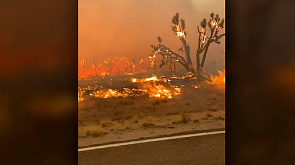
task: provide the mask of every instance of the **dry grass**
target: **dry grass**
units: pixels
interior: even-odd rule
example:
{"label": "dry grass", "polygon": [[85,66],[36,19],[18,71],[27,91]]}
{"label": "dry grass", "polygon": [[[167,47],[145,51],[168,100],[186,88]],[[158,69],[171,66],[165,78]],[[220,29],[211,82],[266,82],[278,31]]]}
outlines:
{"label": "dry grass", "polygon": [[155,127],[155,124],[153,123],[143,123],[142,126],[144,128],[148,128]]}
{"label": "dry grass", "polygon": [[132,118],[137,114],[138,118],[148,116],[159,117],[163,117],[169,115],[173,115],[183,113],[201,112],[209,110],[216,111],[224,108],[224,93],[219,93],[213,90],[206,89],[202,89],[195,91],[189,87],[188,89],[184,88],[182,95],[177,98],[171,99],[165,99],[161,100],[154,98],[145,97],[131,98],[119,98],[99,99],[95,100],[95,107],[92,106],[94,105],[93,101],[89,103],[89,106],[85,106],[86,103],[78,103],[80,104],[84,104],[85,107],[92,107],[92,109],[80,109],[79,114],[79,119],[84,120],[86,119],[89,122],[93,122],[93,120],[109,118],[113,121],[117,121],[128,120]]}
{"label": "dry grass", "polygon": [[208,113],[206,117],[208,118],[213,117],[213,115]]}
{"label": "dry grass", "polygon": [[122,123],[117,122],[113,122],[112,125],[110,125],[109,129],[113,131],[118,132],[131,129],[132,127],[132,121],[128,120],[127,120]]}
{"label": "dry grass", "polygon": [[172,122],[172,124],[184,123],[188,123],[190,120],[186,114],[183,113],[178,116],[178,120]]}
{"label": "dry grass", "polygon": [[187,114],[181,114],[181,119],[180,123],[187,123],[189,120],[187,116],[185,115]]}
{"label": "dry grass", "polygon": [[90,125],[85,127],[84,126],[83,130],[79,131],[81,132],[78,131],[78,136],[83,137],[91,136],[92,137],[98,137],[103,136],[108,133],[107,132],[105,129],[104,129],[99,125]]}
{"label": "dry grass", "polygon": [[219,116],[217,117],[215,117],[215,119],[220,120],[225,120],[225,117]]}
{"label": "dry grass", "polygon": [[199,123],[201,119],[206,120],[212,119],[225,120],[222,114],[216,114],[217,111],[223,111],[225,106],[224,99],[224,92],[213,89],[208,86],[202,89],[198,89],[184,88],[182,93],[178,98],[168,99],[158,99],[146,97],[130,98],[120,98],[98,99],[89,102],[89,106],[87,102],[79,103],[78,124],[78,137],[94,137],[103,136],[111,132],[120,132],[132,129],[162,127],[171,126],[171,124],[184,124],[190,122]]}
{"label": "dry grass", "polygon": [[195,123],[199,123],[200,122],[199,119],[196,119],[192,121]]}

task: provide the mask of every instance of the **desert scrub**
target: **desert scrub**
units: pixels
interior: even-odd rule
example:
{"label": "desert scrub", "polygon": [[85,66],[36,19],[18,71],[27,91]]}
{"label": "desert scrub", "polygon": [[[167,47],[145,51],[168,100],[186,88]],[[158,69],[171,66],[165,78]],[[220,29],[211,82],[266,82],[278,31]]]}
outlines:
{"label": "desert scrub", "polygon": [[104,128],[108,127],[112,125],[112,121],[108,120],[104,120],[99,123],[102,128]]}
{"label": "desert scrub", "polygon": [[167,103],[169,101],[167,99],[163,99],[162,101],[163,103]]}
{"label": "desert scrub", "polygon": [[83,131],[78,130],[78,138],[82,138],[86,137],[85,133],[83,133]]}
{"label": "desert scrub", "polygon": [[108,126],[108,124],[107,123],[103,123],[100,125],[104,128]]}
{"label": "desert scrub", "polygon": [[198,123],[199,121],[199,119],[197,119],[193,120],[194,123]]}
{"label": "desert scrub", "polygon": [[215,119],[221,120],[225,120],[225,117],[218,116],[220,117],[215,117]]}
{"label": "desert scrub", "polygon": [[180,123],[187,123],[189,120],[185,114],[183,114],[185,113],[181,114],[181,118]]}
{"label": "desert scrub", "polygon": [[129,101],[125,100],[127,101],[121,101],[117,103],[120,105],[134,105],[134,101]]}
{"label": "desert scrub", "polygon": [[125,120],[129,120],[134,118],[134,116],[130,115],[128,117],[128,114],[125,118]]}
{"label": "desert scrub", "polygon": [[87,126],[85,129],[86,133],[86,136],[90,136],[95,137],[103,136],[108,133],[104,130],[104,129],[99,126]]}
{"label": "desert scrub", "polygon": [[189,120],[186,115],[187,114],[182,113],[184,114],[180,114],[180,120],[172,122],[172,124],[183,123],[187,123]]}
{"label": "desert scrub", "polygon": [[208,120],[208,117],[203,117],[202,120]]}
{"label": "desert scrub", "polygon": [[142,123],[142,127],[146,128],[155,127],[155,124],[151,123]]}
{"label": "desert scrub", "polygon": [[177,112],[171,112],[167,113],[167,115],[177,115],[179,113]]}
{"label": "desert scrub", "polygon": [[112,131],[119,132],[132,129],[133,121],[125,121],[124,123],[118,122],[113,122],[111,127],[110,128]]}
{"label": "desert scrub", "polygon": [[212,117],[214,116],[211,114],[207,114],[207,118]]}
{"label": "desert scrub", "polygon": [[153,105],[159,105],[161,103],[159,102],[161,101],[157,100],[153,102]]}

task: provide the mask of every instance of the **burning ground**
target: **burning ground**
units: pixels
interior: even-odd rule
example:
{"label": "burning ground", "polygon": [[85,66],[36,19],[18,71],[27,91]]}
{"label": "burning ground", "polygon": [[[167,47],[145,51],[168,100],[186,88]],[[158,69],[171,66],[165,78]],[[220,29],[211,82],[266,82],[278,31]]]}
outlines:
{"label": "burning ground", "polygon": [[[155,76],[144,78],[137,78],[129,76],[104,78],[104,79],[80,82],[79,86],[81,86],[78,97],[79,115],[78,127],[79,141],[79,146],[108,142],[134,139],[186,131],[219,128],[224,128],[225,120],[225,98],[224,94],[225,81],[224,76],[224,71],[217,76],[211,76],[211,82],[203,82],[197,85],[194,80],[187,80],[180,78],[173,77],[168,79],[164,77],[159,78]],[[94,84],[91,90],[89,84]]]}

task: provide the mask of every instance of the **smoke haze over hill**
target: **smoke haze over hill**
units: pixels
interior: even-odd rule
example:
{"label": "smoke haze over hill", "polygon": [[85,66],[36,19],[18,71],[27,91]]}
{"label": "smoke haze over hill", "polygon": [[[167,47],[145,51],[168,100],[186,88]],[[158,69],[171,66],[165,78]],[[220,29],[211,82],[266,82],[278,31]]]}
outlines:
{"label": "smoke haze over hill", "polygon": [[[157,36],[161,36],[164,44],[176,51],[181,47],[181,43],[178,38],[174,35],[171,29],[171,19],[176,12],[180,12],[180,17],[186,20],[187,39],[191,47],[191,54],[193,62],[195,63],[195,54],[197,47],[197,27],[203,18],[208,18],[211,12],[219,13],[222,18],[224,18],[224,1],[212,0],[207,1],[203,0],[171,0],[167,1],[149,0],[126,0],[122,1],[110,0],[102,0],[98,1],[90,0],[79,1],[79,9],[78,19],[79,25],[78,29],[79,43],[79,60],[85,59],[85,67],[91,67],[92,60],[101,61],[112,57],[125,55],[124,56],[137,61],[141,56],[148,57],[152,50],[150,47],[151,44],[157,44]],[[220,45],[214,44],[208,54],[208,63],[212,62],[212,56],[220,58],[224,57],[224,40]],[[224,63],[224,59],[218,60],[217,58],[216,63]]]}

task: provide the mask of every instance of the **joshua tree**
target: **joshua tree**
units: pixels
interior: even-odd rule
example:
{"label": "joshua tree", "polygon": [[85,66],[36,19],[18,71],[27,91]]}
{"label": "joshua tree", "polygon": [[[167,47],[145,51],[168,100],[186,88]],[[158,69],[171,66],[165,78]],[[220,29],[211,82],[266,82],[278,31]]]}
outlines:
{"label": "joshua tree", "polygon": [[93,67],[95,71],[97,77],[98,76],[97,71],[97,67],[93,58]]}
{"label": "joshua tree", "polygon": [[[220,44],[220,43],[219,39],[226,35],[224,34],[219,35],[218,32],[223,29],[224,25],[224,19],[221,20],[219,16],[219,14],[214,15],[214,13],[211,13],[210,16],[208,23],[207,24],[207,19],[206,21],[205,17],[201,23],[201,30],[199,26],[198,27],[197,26],[199,35],[198,40],[198,48],[196,53],[197,65],[197,73],[200,74],[202,73],[202,69],[204,66],[205,61],[206,57],[210,44],[214,42],[218,44]],[[206,30],[207,25],[208,25],[210,32],[209,38],[206,34],[207,30]],[[203,55],[201,63],[200,62],[200,56],[203,52]]]}
{"label": "joshua tree", "polygon": [[141,64],[141,69],[144,69],[144,57],[141,57],[139,61],[140,66]]}
{"label": "joshua tree", "polygon": [[[184,57],[169,49],[169,48],[162,44],[162,38],[158,37],[159,44],[150,46],[154,49],[150,57],[152,66],[156,64],[156,55],[161,55],[162,57],[160,67],[161,67],[169,63],[171,64],[176,62],[180,63],[184,67],[185,67],[187,71],[191,73],[192,76],[203,77],[202,71],[203,69],[206,57],[210,44],[214,42],[220,44],[219,39],[226,35],[224,34],[219,35],[220,30],[222,30],[224,26],[224,19],[221,20],[218,14],[215,15],[214,13],[210,14],[210,18],[208,22],[204,17],[201,23],[201,29],[198,25],[197,27],[199,35],[198,38],[198,48],[196,54],[197,71],[194,70],[190,54],[190,47],[186,39],[187,34],[185,30],[185,19],[179,19],[179,14],[177,13],[172,19],[172,30],[176,36],[181,40],[182,46],[178,51],[185,52],[185,59]],[[210,34],[207,37],[207,26],[208,26]],[[202,54],[202,59],[200,62],[200,57]]]}
{"label": "joshua tree", "polygon": [[79,64],[82,68],[83,74],[85,75],[84,65],[85,63],[84,58]]}
{"label": "joshua tree", "polygon": [[152,45],[152,47],[154,50],[150,56],[151,64],[153,66],[157,65],[156,64],[156,55],[162,55],[162,58],[160,66],[161,67],[168,64],[168,62],[172,62],[173,63],[177,62],[181,64],[184,67],[190,72],[194,74],[195,75],[196,73],[191,64],[186,61],[186,59],[180,55],[174,52],[160,42],[160,44],[158,45]]}

